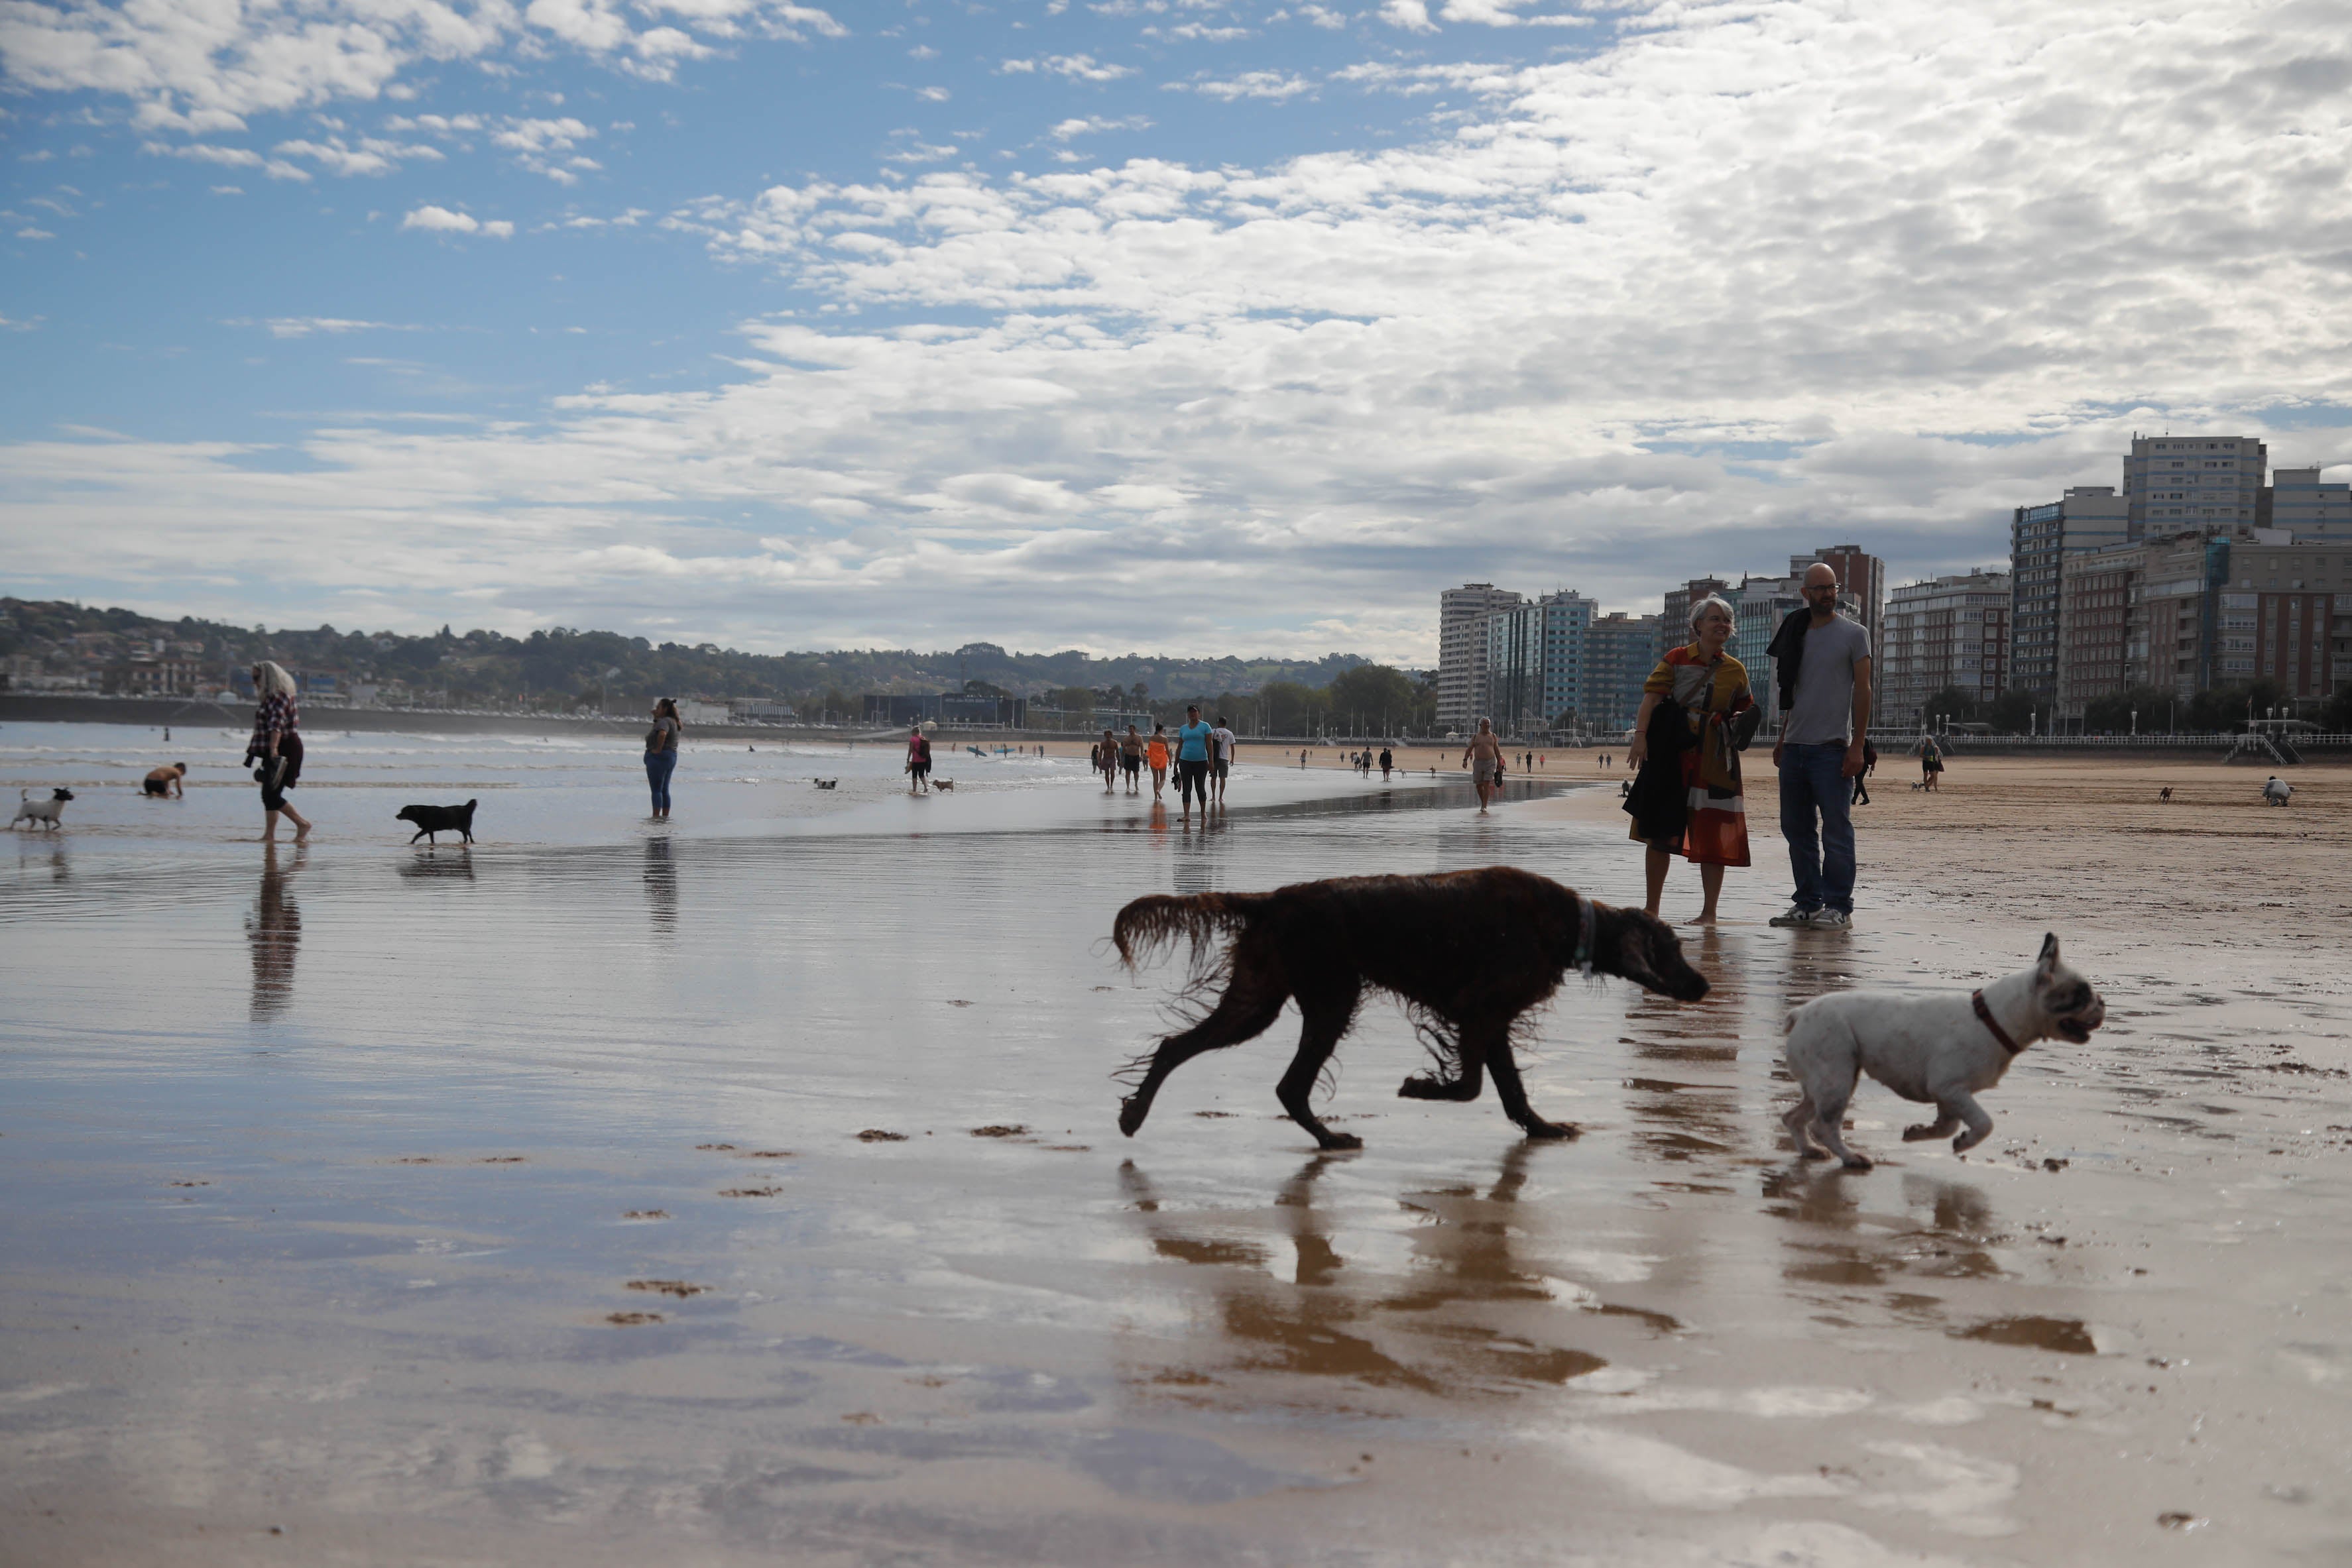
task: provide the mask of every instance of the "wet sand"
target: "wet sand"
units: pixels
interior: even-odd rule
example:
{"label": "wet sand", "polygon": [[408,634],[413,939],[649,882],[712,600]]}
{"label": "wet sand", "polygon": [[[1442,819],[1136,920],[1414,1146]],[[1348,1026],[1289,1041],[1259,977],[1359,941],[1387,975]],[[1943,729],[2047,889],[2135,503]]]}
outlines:
{"label": "wet sand", "polygon": [[[0,936],[8,944],[0,1187],[0,1561],[25,1562],[1792,1563],[2342,1561],[2352,1549],[2345,1392],[2352,1378],[2347,907],[2352,774],[2305,768],[2289,810],[2250,806],[2257,769],[1955,761],[1940,797],[1913,796],[1889,769],[1864,816],[1861,922],[1851,935],[1769,930],[1787,890],[1769,836],[1691,953],[1718,988],[1696,1008],[1571,982],[1527,1058],[1530,1097],[1582,1138],[1531,1146],[1494,1109],[1395,1100],[1421,1053],[1394,1009],[1374,1003],[1342,1051],[1330,1113],[1369,1147],[1326,1157],[1272,1103],[1295,1026],[1185,1068],[1135,1140],[1118,1135],[1113,1071],[1156,1036],[1172,975],[1122,976],[1101,940],[1127,897],[1353,873],[1517,862],[1617,900],[1639,900],[1639,862],[1609,791],[1475,811],[1458,781],[1386,789],[1338,771],[1243,767],[1227,815],[1191,831],[1058,761],[908,805],[878,759],[818,805],[794,758],[748,784],[690,755],[674,831],[643,825],[627,763],[520,782],[472,852],[403,848],[384,805],[499,776],[496,754],[467,751],[304,800],[323,831],[306,852],[250,844],[250,787],[166,819],[106,788],[57,842],[21,836],[0,855]],[[1777,1018],[1792,1002],[1847,985],[1969,986],[2023,965],[2048,927],[2109,997],[2110,1024],[2089,1046],[2037,1045],[1986,1100],[1996,1131],[1970,1157],[1898,1141],[1911,1107],[1865,1085],[1851,1136],[1885,1163],[1861,1176],[1799,1165],[1778,1144]],[[35,758],[0,743],[9,781],[110,775],[100,754]]]}

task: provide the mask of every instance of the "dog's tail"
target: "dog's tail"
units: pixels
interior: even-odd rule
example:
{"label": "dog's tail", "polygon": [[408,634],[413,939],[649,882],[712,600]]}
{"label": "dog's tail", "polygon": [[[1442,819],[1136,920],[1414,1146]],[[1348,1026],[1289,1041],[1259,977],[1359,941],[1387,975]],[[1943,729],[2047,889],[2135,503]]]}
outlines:
{"label": "dog's tail", "polygon": [[1196,952],[1221,936],[1244,929],[1265,895],[1212,893],[1188,895],[1148,895],[1132,901],[1122,908],[1114,923],[1113,940],[1124,965],[1133,972],[1150,961],[1155,955],[1181,939],[1190,939]]}

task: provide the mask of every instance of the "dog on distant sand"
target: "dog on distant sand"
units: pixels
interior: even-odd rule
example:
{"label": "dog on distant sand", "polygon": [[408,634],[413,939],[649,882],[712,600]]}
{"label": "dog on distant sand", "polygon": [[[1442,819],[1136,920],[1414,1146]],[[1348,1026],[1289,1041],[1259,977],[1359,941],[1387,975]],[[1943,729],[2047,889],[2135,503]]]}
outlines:
{"label": "dog on distant sand", "polygon": [[1119,1129],[1130,1137],[1141,1127],[1167,1076],[1193,1055],[1252,1040],[1274,1023],[1286,1000],[1296,998],[1305,1021],[1299,1046],[1276,1092],[1282,1108],[1328,1151],[1361,1147],[1359,1137],[1332,1132],[1311,1111],[1307,1094],[1353,1020],[1367,986],[1401,998],[1439,1070],[1403,1081],[1401,1098],[1471,1102],[1490,1072],[1507,1114],[1533,1138],[1572,1137],[1576,1129],[1544,1120],[1529,1107],[1512,1050],[1524,1014],[1550,998],[1570,969],[1622,977],[1677,1000],[1695,1002],[1707,995],[1709,982],[1685,961],[1677,936],[1657,918],[1599,903],[1539,875],[1503,866],[1423,876],[1364,876],[1293,884],[1265,893],[1147,896],[1129,903],[1117,916],[1112,940],[1130,970],[1181,937],[1192,944],[1192,996],[1202,1002],[1220,983],[1223,991],[1195,1021],[1129,1067],[1141,1077],[1120,1110]]}
{"label": "dog on distant sand", "polygon": [[460,833],[468,845],[474,841],[470,828],[478,800],[470,800],[462,806],[409,805],[396,813],[396,820],[415,823],[417,830],[409,841],[412,846],[418,837],[425,837],[437,847],[437,832],[446,831]]}
{"label": "dog on distant sand", "polygon": [[930,785],[935,790],[952,791],[955,787],[952,780],[945,779],[933,779]]}
{"label": "dog on distant sand", "polygon": [[2161,789],[2159,794],[2160,801],[2170,801],[2173,796],[2173,787],[2166,786]]}
{"label": "dog on distant sand", "polygon": [[19,821],[36,821],[50,831],[60,827],[63,804],[76,798],[68,789],[57,788],[49,799],[37,801],[30,799],[28,792],[20,790],[20,807],[8,824],[12,831]]}
{"label": "dog on distant sand", "polygon": [[811,781],[817,789],[830,790],[837,789],[838,779],[829,779],[813,778]]}
{"label": "dog on distant sand", "polygon": [[2104,999],[2086,979],[2061,962],[2059,938],[2048,934],[2035,966],[1967,996],[1856,990],[1818,998],[1785,1015],[1785,1060],[1803,1095],[1783,1119],[1801,1155],[1818,1158],[1817,1142],[1851,1169],[1868,1169],[1873,1162],[1845,1145],[1840,1126],[1862,1071],[1905,1098],[1937,1106],[1937,1121],[1906,1128],[1906,1142],[1941,1137],[1965,1126],[1953,1144],[1957,1153],[1982,1143],[1993,1124],[1972,1096],[1997,1084],[2026,1045],[2053,1036],[2082,1045],[2104,1021]]}

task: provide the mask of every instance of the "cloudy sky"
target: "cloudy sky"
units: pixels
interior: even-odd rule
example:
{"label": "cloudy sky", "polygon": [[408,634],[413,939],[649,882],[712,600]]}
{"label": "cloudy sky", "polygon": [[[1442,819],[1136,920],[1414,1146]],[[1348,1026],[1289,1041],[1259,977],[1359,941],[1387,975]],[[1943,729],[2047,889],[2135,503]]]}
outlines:
{"label": "cloudy sky", "polygon": [[2009,507],[2117,477],[2132,429],[2267,434],[2274,464],[2352,466],[2352,5],[1995,0],[1584,5],[1564,0],[1021,0],[810,5],[744,0],[0,0],[0,589],[280,624],[593,626],[765,649],[850,644],[1365,654],[1431,662],[1436,590],[1472,578],[1641,609],[1673,578],[1776,569],[1808,546],[1858,539],[1901,580],[2003,559]]}

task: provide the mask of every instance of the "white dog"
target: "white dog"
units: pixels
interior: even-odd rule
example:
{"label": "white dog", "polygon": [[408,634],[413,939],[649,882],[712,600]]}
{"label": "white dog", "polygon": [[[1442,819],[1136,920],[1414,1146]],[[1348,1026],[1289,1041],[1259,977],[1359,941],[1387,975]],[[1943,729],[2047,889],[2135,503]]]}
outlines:
{"label": "white dog", "polygon": [[2081,1045],[2104,1020],[2104,1000],[2088,981],[2061,962],[2058,937],[2047,934],[2036,966],[1965,996],[1858,990],[1822,997],[1789,1012],[1784,1020],[1786,1061],[1803,1094],[1783,1119],[1801,1155],[1817,1158],[1816,1142],[1853,1169],[1868,1169],[1873,1162],[1849,1149],[1841,1136],[1842,1120],[1863,1071],[1906,1099],[1937,1105],[1937,1120],[1905,1129],[1906,1142],[1946,1136],[1965,1124],[1953,1147],[1962,1153],[1985,1140],[1993,1124],[1972,1096],[1997,1084],[2025,1046],[2053,1035]]}
{"label": "white dog", "polygon": [[76,798],[69,789],[59,788],[54,790],[50,799],[36,801],[31,800],[27,792],[20,790],[20,808],[8,824],[12,831],[19,821],[37,822],[51,831],[60,827],[63,804]]}

